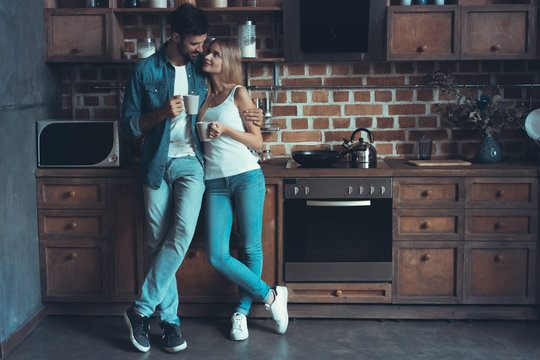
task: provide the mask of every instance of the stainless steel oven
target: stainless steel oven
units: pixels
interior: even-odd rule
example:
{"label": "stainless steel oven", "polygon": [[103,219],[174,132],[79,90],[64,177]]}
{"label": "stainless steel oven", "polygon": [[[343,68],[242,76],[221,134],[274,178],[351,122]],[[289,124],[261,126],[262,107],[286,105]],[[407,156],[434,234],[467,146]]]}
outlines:
{"label": "stainless steel oven", "polygon": [[392,178],[365,178],[294,178],[284,179],[284,240],[285,280],[291,282],[391,282],[392,258]]}

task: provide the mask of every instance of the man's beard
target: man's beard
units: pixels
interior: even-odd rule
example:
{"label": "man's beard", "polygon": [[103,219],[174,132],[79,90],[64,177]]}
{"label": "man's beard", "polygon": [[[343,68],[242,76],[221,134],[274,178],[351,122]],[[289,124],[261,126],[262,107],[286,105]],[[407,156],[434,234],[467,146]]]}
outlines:
{"label": "man's beard", "polygon": [[189,62],[195,60],[199,57],[201,53],[199,52],[194,52],[188,53],[184,52],[181,42],[180,44],[177,44],[177,52],[183,57],[186,62]]}

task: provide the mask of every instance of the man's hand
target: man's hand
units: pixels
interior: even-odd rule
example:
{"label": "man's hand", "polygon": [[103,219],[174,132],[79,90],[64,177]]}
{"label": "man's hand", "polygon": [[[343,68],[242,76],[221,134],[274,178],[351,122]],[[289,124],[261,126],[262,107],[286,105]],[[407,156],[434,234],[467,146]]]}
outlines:
{"label": "man's hand", "polygon": [[242,119],[245,121],[249,121],[256,125],[257,126],[262,127],[264,124],[263,113],[262,109],[258,108],[252,108],[250,109],[244,110],[242,113]]}
{"label": "man's hand", "polygon": [[179,115],[184,111],[184,107],[183,100],[181,95],[177,95],[171,98],[163,105],[161,115],[165,118],[171,118],[171,119]]}

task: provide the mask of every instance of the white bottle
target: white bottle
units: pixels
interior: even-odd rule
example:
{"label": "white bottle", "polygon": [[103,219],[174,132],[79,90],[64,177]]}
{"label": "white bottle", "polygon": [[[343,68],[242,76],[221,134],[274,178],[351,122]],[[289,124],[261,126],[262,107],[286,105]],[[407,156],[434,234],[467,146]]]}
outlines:
{"label": "white bottle", "polygon": [[249,20],[244,23],[238,26],[238,38],[239,44],[241,48],[242,53],[242,57],[247,58],[256,58],[256,37],[255,24]]}

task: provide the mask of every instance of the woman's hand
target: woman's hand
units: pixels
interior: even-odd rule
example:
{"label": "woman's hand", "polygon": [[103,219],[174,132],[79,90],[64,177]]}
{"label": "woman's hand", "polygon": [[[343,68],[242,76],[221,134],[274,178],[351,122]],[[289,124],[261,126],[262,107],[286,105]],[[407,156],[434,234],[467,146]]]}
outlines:
{"label": "woman's hand", "polygon": [[209,136],[212,138],[217,138],[219,137],[226,132],[227,128],[227,126],[222,123],[218,121],[214,121],[210,123],[209,130]]}

